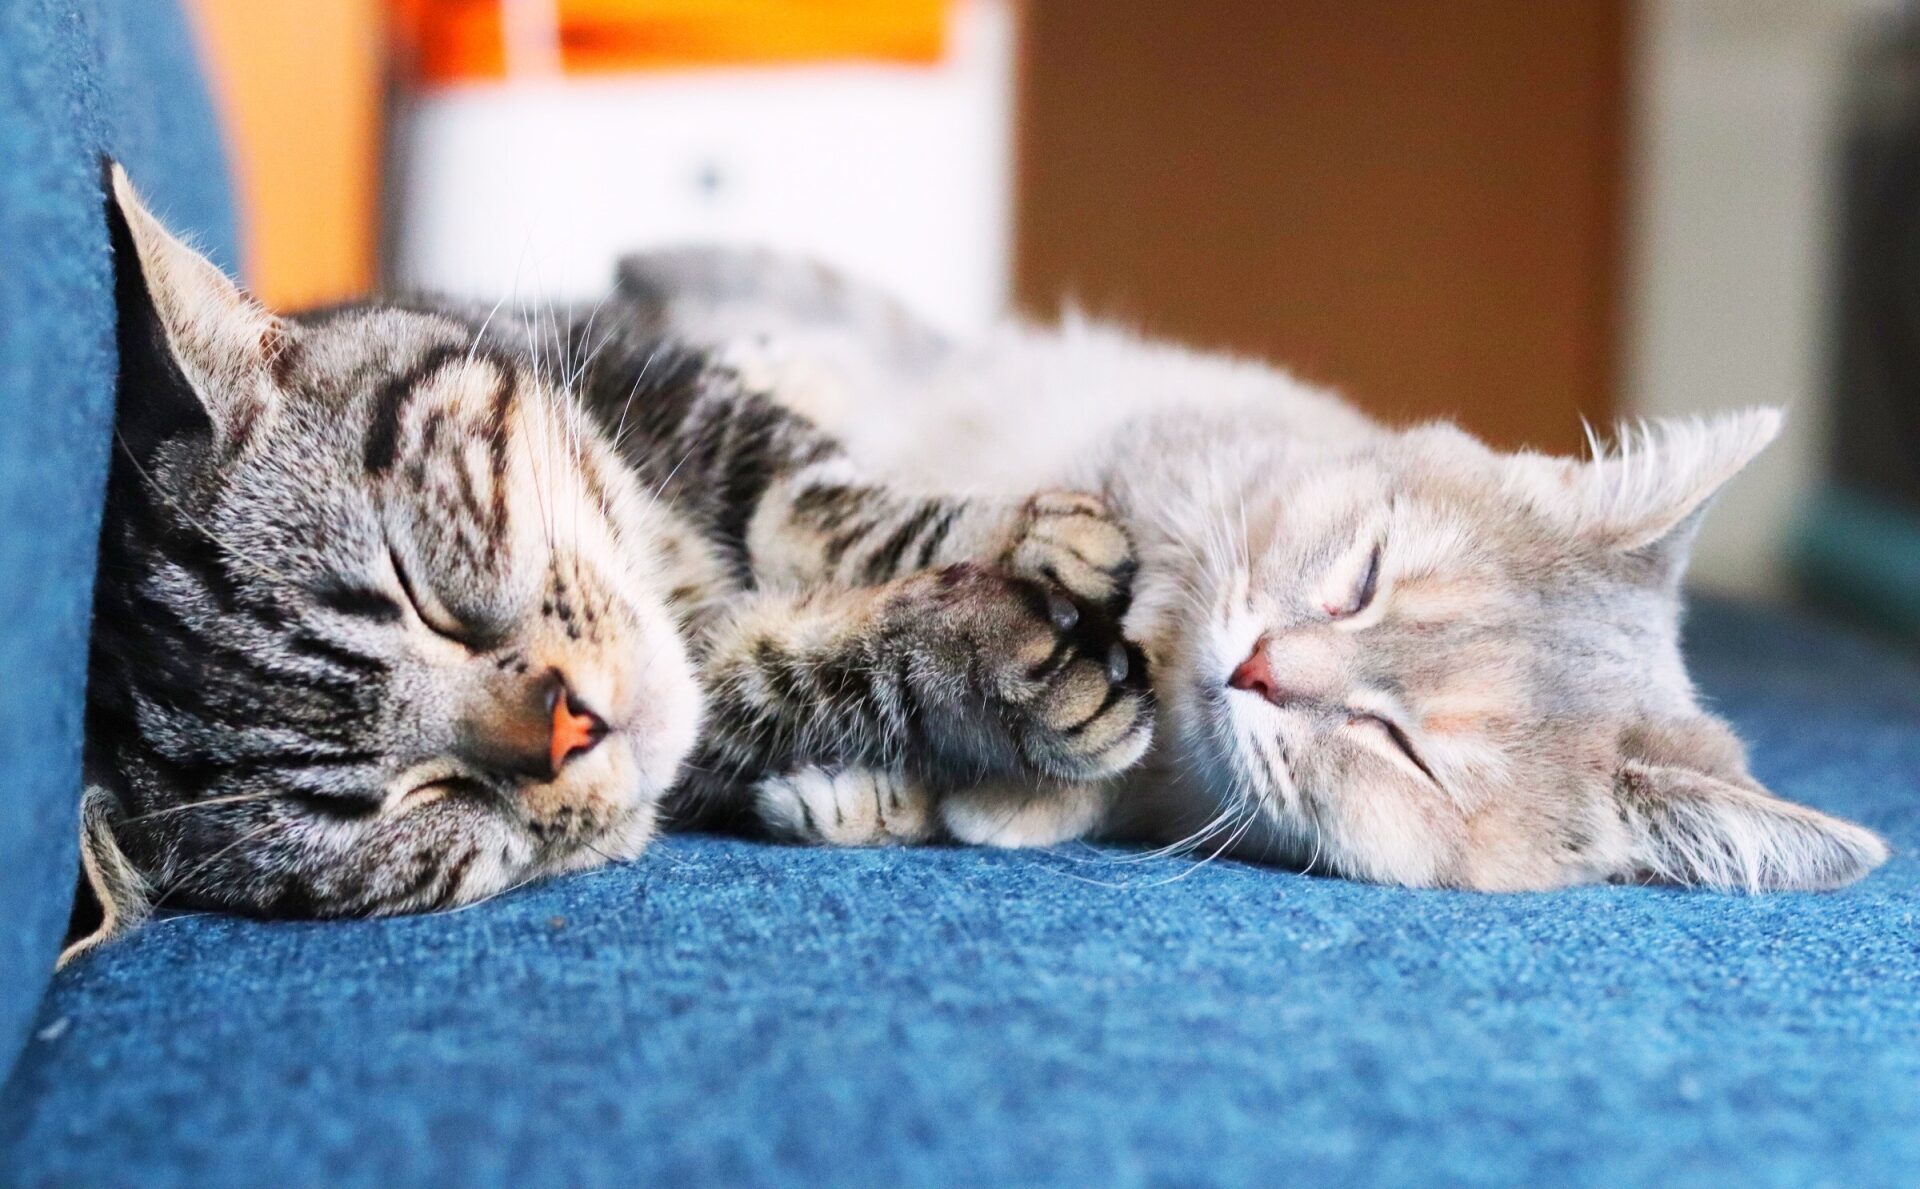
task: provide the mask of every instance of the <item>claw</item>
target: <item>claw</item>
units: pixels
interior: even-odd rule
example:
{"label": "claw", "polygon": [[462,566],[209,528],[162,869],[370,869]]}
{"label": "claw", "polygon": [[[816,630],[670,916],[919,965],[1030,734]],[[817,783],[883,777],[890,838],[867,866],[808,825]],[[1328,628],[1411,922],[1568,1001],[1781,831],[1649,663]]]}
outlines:
{"label": "claw", "polygon": [[1080,613],[1076,605],[1068,598],[1058,592],[1048,592],[1048,616],[1055,629],[1061,632],[1071,631],[1079,623]]}
{"label": "claw", "polygon": [[1129,674],[1131,666],[1127,648],[1121,643],[1116,641],[1110,647],[1107,659],[1107,675],[1110,683],[1117,685],[1125,681]]}

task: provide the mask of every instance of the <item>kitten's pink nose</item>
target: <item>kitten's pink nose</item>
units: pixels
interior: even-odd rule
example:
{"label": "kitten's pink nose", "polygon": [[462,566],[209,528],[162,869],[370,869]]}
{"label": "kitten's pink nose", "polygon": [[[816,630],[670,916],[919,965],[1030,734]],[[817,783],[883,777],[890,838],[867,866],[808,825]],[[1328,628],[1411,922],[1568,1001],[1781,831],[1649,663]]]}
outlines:
{"label": "kitten's pink nose", "polygon": [[551,703],[551,734],[549,742],[549,759],[552,772],[558,773],[567,760],[575,754],[591,751],[607,733],[607,724],[567,688],[564,682],[556,678],[554,691],[548,696]]}
{"label": "kitten's pink nose", "polygon": [[1279,702],[1278,687],[1274,681],[1267,655],[1265,638],[1257,641],[1250,655],[1234,669],[1228,680],[1228,684],[1231,688],[1255,694],[1271,702]]}

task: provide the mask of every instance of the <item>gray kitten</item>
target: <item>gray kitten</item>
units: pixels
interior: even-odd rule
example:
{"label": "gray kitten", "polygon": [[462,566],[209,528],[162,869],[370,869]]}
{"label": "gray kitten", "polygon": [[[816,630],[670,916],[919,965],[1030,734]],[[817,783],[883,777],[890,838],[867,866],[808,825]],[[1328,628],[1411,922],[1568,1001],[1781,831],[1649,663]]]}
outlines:
{"label": "gray kitten", "polygon": [[[1680,579],[1691,538],[1712,496],[1777,433],[1775,411],[1654,425],[1587,461],[1495,452],[1450,425],[1396,432],[1269,367],[1152,343],[1072,318],[1055,331],[1008,325],[977,344],[952,344],[885,297],[805,263],[766,254],[694,250],[637,256],[622,265],[625,291],[661,327],[711,346],[757,383],[844,437],[857,458],[926,482],[1000,492],[1054,482],[1100,490],[1135,539],[1141,568],[1126,631],[1147,648],[1161,714],[1149,763],[1102,782],[993,781],[938,798],[938,818],[952,835],[987,844],[1036,845],[1092,833],[1223,841],[1236,853],[1387,883],[1526,890],[1597,881],[1649,879],[1752,890],[1836,887],[1883,862],[1887,848],[1869,831],[1774,797],[1753,780],[1733,732],[1699,705],[1679,653]],[[912,841],[894,833],[789,827],[845,842]],[[832,815],[826,794],[808,812],[815,826]]]}
{"label": "gray kitten", "polygon": [[854,780],[872,797],[859,812],[904,823],[921,809],[897,789],[1023,775],[1102,779],[1138,759],[1150,740],[1150,699],[1142,659],[1118,635],[1134,565],[1128,541],[1095,498],[1063,491],[1007,499],[901,495],[858,470],[829,437],[744,386],[735,372],[638,324],[591,315],[544,328],[446,307],[370,305],[287,319],[265,311],[152,218],[116,167],[110,209],[120,306],[120,392],[90,658],[84,863],[106,917],[90,941],[130,925],[156,903],[298,917],[390,913],[460,905],[542,875],[635,856],[664,824],[750,819],[758,804],[797,804],[792,788]]}

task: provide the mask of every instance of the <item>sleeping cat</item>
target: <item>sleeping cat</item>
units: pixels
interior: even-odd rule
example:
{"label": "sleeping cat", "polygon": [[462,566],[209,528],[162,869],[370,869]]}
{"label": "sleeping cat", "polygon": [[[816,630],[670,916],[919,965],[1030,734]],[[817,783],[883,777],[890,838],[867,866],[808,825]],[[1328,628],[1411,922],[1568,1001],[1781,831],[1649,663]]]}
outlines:
{"label": "sleeping cat", "polygon": [[303,917],[390,913],[463,904],[541,875],[634,856],[662,825],[736,816],[756,803],[856,781],[870,798],[857,812],[905,830],[922,805],[893,791],[907,782],[1039,775],[1098,780],[1142,754],[1152,722],[1143,661],[1117,633],[1134,566],[1127,540],[1095,498],[1062,491],[1011,499],[900,495],[862,474],[827,436],[743,386],[728,368],[640,328],[582,318],[549,328],[432,305],[366,305],[294,318],[272,316],[155,221],[116,166],[110,211],[120,308],[120,391],[90,658],[84,864],[105,911],[98,939],[134,922],[154,903]]}
{"label": "sleeping cat", "polygon": [[[991,492],[1055,484],[1099,490],[1133,536],[1141,564],[1126,633],[1146,646],[1161,714],[1148,764],[1102,782],[990,780],[963,799],[926,792],[942,830],[967,842],[1033,846],[1096,833],[1219,844],[1235,853],[1368,880],[1479,889],[1533,889],[1609,880],[1655,880],[1754,890],[1836,887],[1882,863],[1887,848],[1869,831],[1772,796],[1752,778],[1733,732],[1699,705],[1679,653],[1680,576],[1691,539],[1710,498],[1776,434],[1780,415],[1768,410],[1649,426],[1589,461],[1495,452],[1446,424],[1396,432],[1269,367],[1152,343],[1072,318],[1055,331],[1009,326],[970,346],[950,343],[886,297],[807,263],[762,253],[694,249],[632,257],[621,266],[627,318],[710,346],[755,382],[846,439],[853,455],[898,476]],[[848,842],[918,841],[929,833],[835,815],[836,799],[866,796],[843,784],[792,808],[792,788],[767,794],[769,814],[796,836]]]}

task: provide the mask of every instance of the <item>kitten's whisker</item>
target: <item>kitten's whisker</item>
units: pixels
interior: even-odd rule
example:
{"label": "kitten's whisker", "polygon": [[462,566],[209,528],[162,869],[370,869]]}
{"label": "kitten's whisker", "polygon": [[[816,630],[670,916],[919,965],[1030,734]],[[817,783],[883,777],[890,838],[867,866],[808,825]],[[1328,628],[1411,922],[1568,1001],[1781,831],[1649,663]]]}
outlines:
{"label": "kitten's whisker", "polygon": [[1184,880],[1219,857],[1234,845],[1255,820],[1251,814],[1243,810],[1239,827],[1208,856],[1191,864],[1188,868],[1167,878],[1123,885],[1130,888],[1136,887],[1153,888],[1161,887]]}
{"label": "kitten's whisker", "polygon": [[[574,338],[571,327],[571,317],[568,331],[562,334],[558,309],[549,303],[554,335],[560,360],[559,393],[564,405],[562,427],[573,476],[577,478],[581,469],[579,405],[573,394],[577,377],[574,368]],[[569,502],[572,516],[571,539],[578,541],[578,518],[581,501],[576,494]],[[580,553],[576,548],[571,555],[572,578],[578,586]],[[591,334],[591,316],[586,331]]]}
{"label": "kitten's whisker", "polygon": [[[525,398],[514,401],[514,415],[520,431],[516,439],[524,451],[529,473],[532,479],[545,548],[550,558],[554,550],[551,518],[542,473],[531,445],[532,437],[529,433]],[[524,306],[521,311],[521,320],[529,341],[529,360],[531,371],[530,387],[536,397],[544,397],[544,389],[540,379],[537,342],[532,328],[528,322],[528,314]]]}
{"label": "kitten's whisker", "polygon": [[[554,382],[554,375],[559,369],[551,358],[546,338],[549,324],[548,317],[552,304],[543,287],[534,311],[536,340],[539,350],[543,391],[548,399],[565,398]],[[559,509],[560,497],[554,453],[556,435],[550,433],[543,436],[543,450],[549,495],[548,528],[549,550],[551,554]],[[560,410],[552,410],[552,415],[559,415]],[[564,425],[559,427],[564,433]]]}
{"label": "kitten's whisker", "polygon": [[[1102,886],[1120,889],[1153,888],[1162,887],[1185,879],[1212,861],[1236,843],[1241,835],[1253,820],[1243,808],[1240,818],[1240,826],[1217,848],[1204,859],[1195,862],[1179,873],[1160,879],[1140,881],[1132,880],[1121,883],[1088,879],[1069,872],[1063,872],[1067,877]],[[1211,837],[1219,831],[1215,828],[1208,831],[1207,837]]]}
{"label": "kitten's whisker", "polygon": [[[528,354],[534,388],[541,400],[551,399],[545,377],[543,333],[544,325],[540,315],[539,299],[537,295],[534,301],[522,309],[522,319],[528,343]],[[529,460],[539,501],[542,530],[549,557],[553,551],[553,536],[552,499],[548,498],[548,490],[551,486],[551,434],[542,434],[541,438],[538,464],[529,453]]]}
{"label": "kitten's whisker", "polygon": [[617,455],[625,439],[626,427],[629,414],[640,387],[661,349],[661,344],[656,343],[636,373],[628,396],[623,404],[620,418],[611,439],[611,448]]}
{"label": "kitten's whisker", "polygon": [[1095,853],[1094,857],[1082,858],[1055,852],[1058,857],[1077,863],[1117,866],[1121,867],[1156,861],[1188,853],[1226,827],[1231,810],[1225,808],[1213,818],[1185,837],[1153,848],[1116,854]]}
{"label": "kitten's whisker", "polygon": [[256,575],[290,586],[295,584],[283,574],[234,549],[199,518],[190,512],[159,485],[151,473],[141,463],[117,428],[114,437],[123,454],[151,491],[190,527],[201,533],[206,539],[220,550],[222,556],[250,568]]}
{"label": "kitten's whisker", "polygon": [[1322,852],[1324,837],[1322,831],[1317,829],[1313,831],[1314,848],[1312,853],[1303,869],[1303,873],[1311,874],[1318,863]]}
{"label": "kitten's whisker", "polygon": [[195,877],[234,850],[280,826],[278,821],[271,818],[246,832],[193,867],[186,873],[170,881],[167,889],[156,898],[151,907],[156,913],[177,892],[186,886]]}
{"label": "kitten's whisker", "polygon": [[451,915],[479,907],[496,899],[527,887],[536,882],[548,877],[548,872],[536,866],[531,872],[518,881],[494,890],[484,895],[465,902],[430,911],[422,915],[436,916]]}
{"label": "kitten's whisker", "polygon": [[665,490],[672,482],[680,470],[698,448],[698,444],[690,447],[659,484],[652,494],[657,501],[663,499]]}
{"label": "kitten's whisker", "polygon": [[179,813],[228,805],[275,799],[279,794],[272,792],[259,792],[202,799],[147,812],[114,821],[115,826],[126,826]]}
{"label": "kitten's whisker", "polygon": [[[568,383],[569,390],[575,388],[605,347],[620,333],[621,328],[617,323],[604,333],[597,344],[591,343],[593,327],[601,310],[612,296],[611,291],[601,297],[590,312],[586,322],[580,333],[587,341],[588,350],[570,375]],[[577,324],[577,319],[569,319]]]}
{"label": "kitten's whisker", "polygon": [[507,295],[503,294],[496,302],[478,328],[474,335],[467,354],[467,360],[470,364],[474,359],[481,344],[495,316],[507,300]]}

